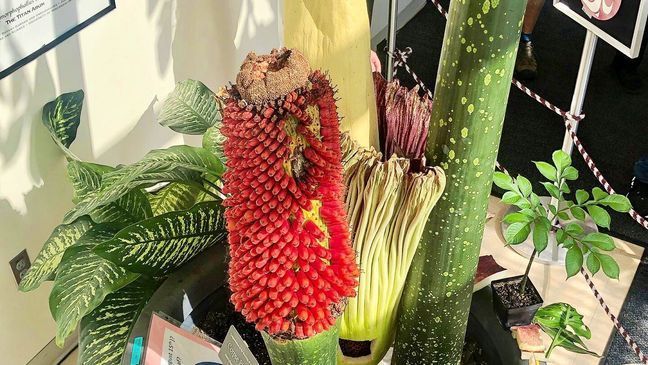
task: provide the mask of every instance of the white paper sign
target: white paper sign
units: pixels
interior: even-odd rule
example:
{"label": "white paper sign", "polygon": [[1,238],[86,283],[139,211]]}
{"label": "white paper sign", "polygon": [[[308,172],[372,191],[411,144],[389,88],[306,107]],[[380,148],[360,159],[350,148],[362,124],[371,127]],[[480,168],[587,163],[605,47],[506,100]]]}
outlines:
{"label": "white paper sign", "polygon": [[2,78],[56,45],[111,10],[115,8],[115,0],[0,0],[0,78]]}

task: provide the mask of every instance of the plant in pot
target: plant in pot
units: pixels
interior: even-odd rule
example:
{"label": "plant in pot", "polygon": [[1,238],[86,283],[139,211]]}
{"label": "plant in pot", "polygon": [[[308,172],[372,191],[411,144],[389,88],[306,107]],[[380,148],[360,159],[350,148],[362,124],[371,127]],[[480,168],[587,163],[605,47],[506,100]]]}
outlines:
{"label": "plant in pot", "polygon": [[556,347],[561,347],[569,351],[577,353],[598,356],[597,354],[587,349],[583,339],[590,339],[592,335],[588,326],[584,324],[582,315],[572,306],[566,303],[555,303],[539,308],[533,319],[533,323],[538,325],[542,331],[546,333],[551,338],[551,342],[545,353],[545,357],[549,358]]}
{"label": "plant in pot", "polygon": [[502,203],[516,206],[520,211],[507,214],[502,220],[509,224],[504,233],[505,242],[511,245],[522,244],[531,234],[534,248],[523,275],[499,280],[492,283],[495,310],[504,326],[509,327],[529,324],[543,301],[529,277],[530,270],[536,256],[548,247],[550,235],[554,236],[558,244],[566,250],[565,267],[568,279],[577,274],[584,265],[592,274],[596,274],[601,268],[608,277],[617,279],[619,274],[619,266],[611,256],[605,253],[615,249],[614,241],[609,235],[598,232],[587,232],[585,222],[588,216],[601,228],[609,228],[611,217],[603,207],[607,207],[619,212],[628,212],[631,207],[629,200],[625,197],[617,194],[609,194],[596,187],[590,193],[579,188],[569,199],[570,190],[568,182],[578,180],[578,170],[571,165],[571,158],[561,150],[552,153],[552,164],[545,162],[534,162],[537,169],[548,181],[540,183],[553,199],[548,205],[543,204],[539,196],[532,191],[532,184],[527,178],[519,175],[515,178],[501,172],[495,172],[494,183],[506,191],[502,197]]}
{"label": "plant in pot", "polygon": [[21,291],[32,291],[46,281],[53,281],[49,302],[51,313],[56,322],[56,342],[59,346],[79,326],[79,365],[119,365],[133,323],[161,281],[181,265],[211,246],[225,241],[226,233],[224,222],[220,179],[224,169],[219,148],[220,106],[214,94],[201,82],[188,80],[178,84],[163,104],[158,122],[178,132],[204,135],[204,148],[181,145],[151,151],[135,163],[114,167],[80,160],[69,148],[73,142],[79,125],[84,94],[82,90],[63,94],[43,107],[42,121],[66,157],[68,176],[73,188],[75,206],[63,219],[63,223],[55,228],[19,285]]}

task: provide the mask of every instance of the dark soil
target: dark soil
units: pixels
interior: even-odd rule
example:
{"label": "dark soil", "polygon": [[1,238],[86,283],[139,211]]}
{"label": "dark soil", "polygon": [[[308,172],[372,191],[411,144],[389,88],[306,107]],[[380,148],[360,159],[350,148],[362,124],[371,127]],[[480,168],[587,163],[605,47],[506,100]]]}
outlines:
{"label": "dark soil", "polygon": [[[248,345],[250,349],[257,359],[260,365],[272,365],[260,333],[255,328],[253,324],[247,323],[242,315],[235,311],[229,300],[231,293],[228,288],[223,287],[214,292],[197,307],[192,314],[195,325],[212,338],[222,343],[231,324],[236,328]],[[461,365],[488,365],[483,356],[483,350],[480,344],[474,339],[468,337],[465,342],[462,357]],[[349,341],[341,340],[341,349],[346,356],[364,356],[370,353],[370,341]]]}
{"label": "dark soil", "polygon": [[477,340],[473,338],[468,336],[465,341],[462,354],[461,365],[488,365],[488,363],[485,359],[482,346]]}
{"label": "dark soil", "polygon": [[269,357],[262,338],[260,334],[255,328],[253,324],[246,322],[243,316],[234,310],[234,307],[229,300],[231,293],[228,288],[221,287],[201,303],[194,311],[192,315],[196,326],[202,330],[212,338],[222,343],[231,324],[236,328],[248,345],[251,351],[255,356],[260,365],[271,365]]}
{"label": "dark soil", "polygon": [[510,281],[498,282],[493,283],[493,288],[496,294],[500,299],[505,307],[509,309],[519,308],[541,303],[542,299],[532,285],[530,281],[528,281],[524,292],[520,293],[521,278],[516,278]]}
{"label": "dark soil", "polygon": [[357,341],[341,339],[339,341],[341,351],[343,355],[354,358],[370,355],[371,353],[371,341]]}

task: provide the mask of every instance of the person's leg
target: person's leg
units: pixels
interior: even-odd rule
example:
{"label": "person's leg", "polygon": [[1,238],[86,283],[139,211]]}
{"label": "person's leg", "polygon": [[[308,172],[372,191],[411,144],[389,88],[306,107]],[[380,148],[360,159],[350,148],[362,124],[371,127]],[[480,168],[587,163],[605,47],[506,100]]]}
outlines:
{"label": "person's leg", "polygon": [[533,49],[532,34],[544,4],[545,0],[528,0],[522,27],[522,31],[515,69],[517,77],[521,79],[534,79],[537,75],[537,63]]}
{"label": "person's leg", "polygon": [[533,31],[545,2],[545,0],[529,0],[527,4],[522,27],[522,33],[527,34],[531,34]]}

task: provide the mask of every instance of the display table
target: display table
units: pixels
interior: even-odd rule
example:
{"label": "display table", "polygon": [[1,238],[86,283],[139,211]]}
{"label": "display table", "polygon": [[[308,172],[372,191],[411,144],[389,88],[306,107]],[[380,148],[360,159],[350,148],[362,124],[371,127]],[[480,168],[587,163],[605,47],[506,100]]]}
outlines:
{"label": "display table", "polygon": [[[545,305],[558,302],[563,302],[573,305],[584,317],[584,323],[591,328],[592,339],[586,342],[589,349],[601,355],[606,353],[610,339],[616,330],[612,322],[597,301],[582,275],[578,274],[566,281],[565,267],[537,264],[532,266],[530,277],[542,296]],[[616,250],[611,253],[621,268],[619,280],[612,280],[599,273],[592,280],[612,312],[617,315],[622,307],[643,253],[642,247],[615,238]],[[492,255],[499,264],[507,269],[507,276],[522,275],[529,259],[517,254],[511,247],[506,247],[504,239],[499,228],[501,220],[508,207],[495,197],[490,197],[488,212],[493,217],[487,222],[481,249],[481,255]],[[582,365],[599,364],[601,359],[586,355],[576,354],[557,347],[553,352],[550,359],[554,364],[577,364]],[[551,340],[545,336],[545,343],[547,347]]]}

